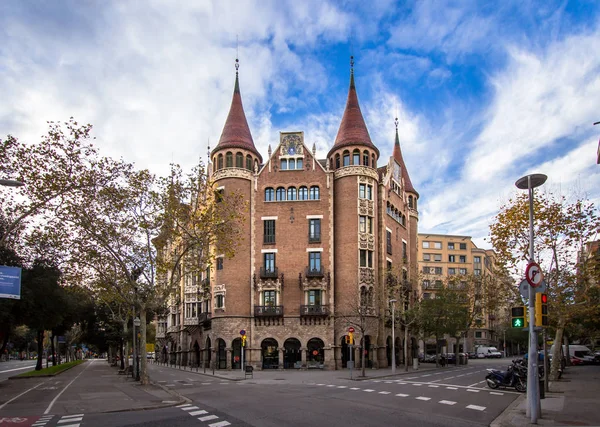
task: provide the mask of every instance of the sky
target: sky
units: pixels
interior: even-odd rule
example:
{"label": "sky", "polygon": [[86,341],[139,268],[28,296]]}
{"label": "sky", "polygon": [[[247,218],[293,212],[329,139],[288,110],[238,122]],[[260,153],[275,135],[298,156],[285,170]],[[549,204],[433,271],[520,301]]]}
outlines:
{"label": "sky", "polygon": [[542,189],[569,197],[584,197],[600,205],[600,165],[595,164],[600,128],[592,124],[600,120],[600,4],[596,1],[446,1],[209,0],[36,1],[5,0],[0,2],[0,138],[12,134],[22,141],[36,143],[47,130],[47,121],[66,121],[71,117],[94,126],[93,134],[101,154],[126,160],[158,174],[167,174],[171,162],[190,168],[218,143],[231,102],[237,56],[243,103],[257,150],[266,158],[268,146],[277,147],[280,131],[304,131],[306,145],[316,145],[318,158],[325,158],[335,139],[347,98],[351,55],[355,58],[354,70],[359,101],[372,140],[382,153],[378,165],[385,165],[393,149],[396,116],[402,152],[413,184],[419,194],[419,232],[472,236],[478,247],[489,248],[489,226],[501,205],[520,192],[513,183],[529,173],[545,173],[549,179]]}

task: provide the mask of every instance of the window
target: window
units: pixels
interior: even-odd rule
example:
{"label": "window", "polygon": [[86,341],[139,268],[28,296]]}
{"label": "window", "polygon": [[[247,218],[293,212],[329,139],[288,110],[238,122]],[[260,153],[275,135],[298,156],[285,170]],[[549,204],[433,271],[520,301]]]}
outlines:
{"label": "window", "polygon": [[266,272],[271,272],[271,273],[275,272],[275,253],[265,253],[264,256],[264,268]]}
{"label": "window", "polygon": [[360,267],[367,267],[372,268],[373,266],[373,252],[371,251],[364,250],[360,250]]}
{"label": "window", "polygon": [[287,159],[281,159],[280,164],[280,170],[287,170],[288,168],[288,163]]}
{"label": "window", "polygon": [[460,250],[465,250],[467,249],[466,244],[467,243],[460,243]]}
{"label": "window", "polygon": [[267,244],[271,244],[275,243],[275,220],[264,220],[264,243]]}
{"label": "window", "polygon": [[422,247],[428,249],[426,248],[430,248],[430,242],[426,241],[423,241],[422,246]]}
{"label": "window", "polygon": [[442,249],[442,243],[440,242],[433,242],[434,248],[435,249]]}
{"label": "window", "polygon": [[370,185],[367,185],[367,199],[369,200],[373,200],[372,192],[372,188],[374,188]]}
{"label": "window", "polygon": [[288,201],[292,201],[297,199],[297,191],[295,187],[289,187],[287,193],[287,199]]}
{"label": "window", "polygon": [[456,273],[456,269],[454,268],[448,268],[448,275],[455,275]]}
{"label": "window", "polygon": [[391,255],[392,255],[392,235],[391,231],[387,231],[386,229],[386,243],[387,253]]}
{"label": "window", "polygon": [[430,281],[428,280],[423,280],[423,281],[422,285],[423,289],[429,289],[430,285]]}
{"label": "window", "polygon": [[350,164],[350,155],[348,151],[345,151],[343,154],[343,166],[349,166]]}
{"label": "window", "polygon": [[216,260],[216,269],[219,270],[223,270],[223,257],[217,257]]}
{"label": "window", "polygon": [[242,153],[241,152],[237,152],[239,153],[236,153],[236,167],[241,168],[243,168],[244,158]]}
{"label": "window", "polygon": [[363,154],[363,165],[365,166],[369,166],[369,155],[368,151],[364,151]]}
{"label": "window", "polygon": [[435,283],[435,288],[440,289],[443,287],[443,284],[441,280],[436,280]]}
{"label": "window", "polygon": [[296,159],[296,169],[299,170],[303,169],[303,159],[299,158],[300,159]]}
{"label": "window", "polygon": [[423,261],[430,261],[431,259],[431,254],[423,254]]}
{"label": "window", "polygon": [[318,200],[320,199],[319,188],[318,186],[311,186],[310,189],[310,200]]}
{"label": "window", "polygon": [[296,168],[296,164],[295,159],[289,159],[288,164],[289,170],[295,170]]}
{"label": "window", "polygon": [[367,233],[372,234],[372,218],[367,216],[359,216],[359,231],[363,233]]}
{"label": "window", "polygon": [[440,254],[434,254],[434,261],[439,262],[443,261],[442,260],[442,255]]}
{"label": "window", "polygon": [[413,197],[411,196],[408,197],[408,202],[409,208],[413,208]]}
{"label": "window", "polygon": [[264,305],[267,306],[275,306],[276,304],[276,291],[274,290],[267,290],[263,292],[263,297]]}
{"label": "window", "polygon": [[462,263],[466,263],[466,256],[464,255],[460,255],[459,258],[459,262]]}
{"label": "window", "polygon": [[222,187],[221,189],[217,189],[215,192],[215,199],[216,203],[218,203],[222,202],[224,195],[224,190]]}
{"label": "window", "polygon": [[219,294],[215,296],[215,308],[218,309],[223,309],[224,307],[224,300],[225,296],[223,294]]}
{"label": "window", "polygon": [[321,270],[321,252],[309,252],[309,270],[312,272],[320,272]]}
{"label": "window", "polygon": [[475,334],[475,338],[482,338],[482,332],[480,331],[476,331]]}
{"label": "window", "polygon": [[453,255],[449,255],[448,258],[448,262],[454,263],[455,261],[455,256]]}
{"label": "window", "polygon": [[219,154],[218,159],[218,164],[217,169],[222,169],[223,167],[223,155],[221,154]]}
{"label": "window", "polygon": [[435,267],[434,271],[436,275],[442,275],[443,273],[443,268],[441,267]]}
{"label": "window", "polygon": [[339,154],[336,154],[335,159],[335,167],[336,169],[340,168],[340,158]]}
{"label": "window", "polygon": [[276,191],[276,200],[279,201],[285,201],[286,199],[286,191],[284,187],[278,187]]}
{"label": "window", "polygon": [[403,259],[406,263],[407,261],[407,243],[403,241],[402,244],[402,253]]}
{"label": "window", "polygon": [[480,276],[481,274],[481,269],[474,269],[474,275],[476,276]]}
{"label": "window", "polygon": [[431,294],[429,293],[423,293],[423,299],[431,299]]}
{"label": "window", "polygon": [[467,273],[467,269],[465,268],[459,268],[458,271],[459,269],[459,274],[464,275],[468,274]]}
{"label": "window", "polygon": [[365,199],[372,200],[372,186],[370,185],[363,184],[359,184],[359,198]]}
{"label": "window", "polygon": [[433,270],[433,268],[427,267],[428,266],[422,268],[422,272],[425,274],[430,274]]}
{"label": "window", "polygon": [[298,200],[308,200],[308,188],[305,186],[301,186],[298,191]]}
{"label": "window", "polygon": [[480,264],[481,262],[481,257],[479,256],[474,256],[473,258],[473,262],[476,264]]}
{"label": "window", "polygon": [[247,155],[246,158],[246,169],[251,170],[252,170],[252,159],[250,155]]}
{"label": "window", "polygon": [[309,219],[309,242],[320,242],[321,238],[321,219]]}
{"label": "window", "polygon": [[275,200],[275,193],[274,189],[269,187],[265,189],[265,201],[270,202]]}
{"label": "window", "polygon": [[360,152],[359,150],[355,150],[354,152],[353,150],[353,157],[352,161],[353,165],[360,165]]}
{"label": "window", "polygon": [[308,305],[314,306],[315,305],[319,306],[322,305],[322,291],[320,290],[311,290],[309,291],[308,292]]}
{"label": "window", "polygon": [[233,155],[231,152],[227,152],[226,155],[226,167],[233,167]]}
{"label": "window", "polygon": [[454,244],[455,243],[448,243],[448,249],[452,249],[451,250],[455,249]]}

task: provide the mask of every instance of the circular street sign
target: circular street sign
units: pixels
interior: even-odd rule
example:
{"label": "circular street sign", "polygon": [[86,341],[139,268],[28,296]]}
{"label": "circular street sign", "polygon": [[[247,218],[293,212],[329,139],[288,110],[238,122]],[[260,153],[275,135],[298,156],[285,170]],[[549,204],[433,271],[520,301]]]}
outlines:
{"label": "circular street sign", "polygon": [[313,350],[312,354],[315,356],[317,356],[319,352],[317,350]]}
{"label": "circular street sign", "polygon": [[246,331],[242,329],[241,331],[240,329],[240,335],[242,335],[242,336],[246,334]]}
{"label": "circular street sign", "polygon": [[540,268],[538,264],[533,261],[531,261],[527,266],[525,273],[527,282],[534,288],[538,287],[542,283],[543,275]]}
{"label": "circular street sign", "polygon": [[352,332],[351,333],[355,332],[355,329],[353,327],[349,327],[348,330],[348,332]]}

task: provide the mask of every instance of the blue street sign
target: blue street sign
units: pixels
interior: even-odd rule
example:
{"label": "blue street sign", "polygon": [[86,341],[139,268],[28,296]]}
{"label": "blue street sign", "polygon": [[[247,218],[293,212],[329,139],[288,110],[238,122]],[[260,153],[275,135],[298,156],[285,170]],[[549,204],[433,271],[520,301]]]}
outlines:
{"label": "blue street sign", "polygon": [[0,266],[0,298],[21,299],[21,268],[17,267]]}

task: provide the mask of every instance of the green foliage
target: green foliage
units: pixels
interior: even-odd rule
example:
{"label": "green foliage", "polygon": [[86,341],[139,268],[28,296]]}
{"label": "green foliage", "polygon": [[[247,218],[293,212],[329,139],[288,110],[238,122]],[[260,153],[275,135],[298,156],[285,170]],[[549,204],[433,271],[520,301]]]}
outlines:
{"label": "green foliage", "polygon": [[85,362],[85,360],[77,360],[75,361],[63,363],[59,365],[52,366],[38,370],[34,370],[17,375],[17,377],[31,377],[50,376],[54,376]]}

